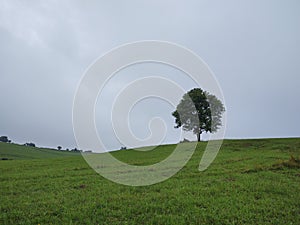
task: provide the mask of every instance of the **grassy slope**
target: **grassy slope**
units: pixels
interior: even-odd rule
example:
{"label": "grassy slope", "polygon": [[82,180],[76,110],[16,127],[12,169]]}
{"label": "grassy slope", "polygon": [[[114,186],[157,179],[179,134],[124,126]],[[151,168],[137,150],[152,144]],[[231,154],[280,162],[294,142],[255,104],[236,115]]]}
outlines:
{"label": "grassy slope", "polygon": [[[132,187],[115,184],[103,178],[90,169],[82,157],[67,157],[27,160],[16,160],[0,161],[0,188],[1,192],[0,207],[0,224],[126,224],[271,224],[300,224],[300,169],[283,163],[288,161],[291,155],[300,157],[300,139],[271,139],[267,140],[226,140],[214,163],[204,172],[198,172],[197,168],[206,143],[201,143],[190,161],[182,170],[169,180],[155,185],[143,187]],[[118,158],[133,164],[148,164],[166,157],[172,150],[171,146],[162,146],[151,152],[144,152],[122,151],[114,153]]]}
{"label": "grassy slope", "polygon": [[32,159],[47,158],[51,158],[56,157],[80,155],[80,154],[72,152],[53,150],[55,149],[40,148],[30,147],[22,145],[13,144],[9,144],[1,142],[0,143],[0,159],[2,158],[15,159]]}

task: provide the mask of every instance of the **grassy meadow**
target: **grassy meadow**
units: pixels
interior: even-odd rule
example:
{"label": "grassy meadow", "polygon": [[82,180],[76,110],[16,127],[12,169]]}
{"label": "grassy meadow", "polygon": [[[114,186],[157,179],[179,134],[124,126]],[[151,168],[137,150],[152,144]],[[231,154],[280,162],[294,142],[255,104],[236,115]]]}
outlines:
{"label": "grassy meadow", "polygon": [[[197,148],[192,158],[185,167],[174,176],[164,182],[149,186],[141,187],[134,187],[117,184],[105,179],[91,169],[80,154],[76,153],[28,147],[12,144],[0,143],[0,158],[6,158],[10,160],[0,160],[0,224],[173,224],[300,224],[300,138],[291,138],[287,139],[229,140],[224,141],[221,149],[215,160],[205,172],[198,172],[198,166],[206,144],[205,142],[199,143]],[[147,152],[129,150],[113,152],[117,158],[134,165],[150,164],[166,158],[175,149],[173,145],[158,146],[155,150]]]}

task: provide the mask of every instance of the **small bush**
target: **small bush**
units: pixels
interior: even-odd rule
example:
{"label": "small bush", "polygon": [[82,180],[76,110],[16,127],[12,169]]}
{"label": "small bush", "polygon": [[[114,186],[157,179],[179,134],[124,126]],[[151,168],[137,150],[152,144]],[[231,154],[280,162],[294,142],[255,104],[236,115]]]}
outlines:
{"label": "small bush", "polygon": [[300,158],[295,158],[295,157],[291,155],[290,159],[286,161],[285,160],[282,164],[287,167],[292,168],[300,168]]}

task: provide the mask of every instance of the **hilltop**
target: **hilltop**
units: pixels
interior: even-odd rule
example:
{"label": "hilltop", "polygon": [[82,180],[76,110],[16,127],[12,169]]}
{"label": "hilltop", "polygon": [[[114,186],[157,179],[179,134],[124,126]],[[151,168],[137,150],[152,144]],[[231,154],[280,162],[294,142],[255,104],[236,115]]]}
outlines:
{"label": "hilltop", "polygon": [[22,145],[17,144],[7,143],[0,142],[0,159],[6,159],[10,160],[15,159],[32,159],[51,158],[60,157],[73,156],[80,155],[80,153],[64,151],[60,151],[55,149],[43,148],[33,147]]}

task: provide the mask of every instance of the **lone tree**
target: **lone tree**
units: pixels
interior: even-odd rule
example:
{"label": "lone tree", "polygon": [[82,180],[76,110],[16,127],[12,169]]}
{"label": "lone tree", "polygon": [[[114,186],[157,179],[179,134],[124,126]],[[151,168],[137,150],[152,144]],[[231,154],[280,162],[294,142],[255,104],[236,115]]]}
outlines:
{"label": "lone tree", "polygon": [[58,146],[57,149],[60,150],[63,148],[60,146]]}
{"label": "lone tree", "polygon": [[222,114],[226,111],[221,101],[215,96],[204,91],[200,88],[194,88],[183,95],[183,96],[175,111],[171,114],[175,117],[176,128],[183,127],[183,130],[190,131],[197,135],[197,139],[199,143],[201,137],[202,132],[209,132],[214,133],[219,129],[222,124]]}

